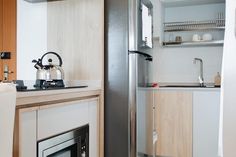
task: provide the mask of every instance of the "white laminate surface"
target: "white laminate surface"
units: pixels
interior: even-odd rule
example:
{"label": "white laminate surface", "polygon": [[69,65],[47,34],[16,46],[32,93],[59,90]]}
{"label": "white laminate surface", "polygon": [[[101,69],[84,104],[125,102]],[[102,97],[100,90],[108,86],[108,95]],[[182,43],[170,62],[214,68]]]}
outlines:
{"label": "white laminate surface", "polygon": [[[81,88],[75,88],[63,89],[47,90],[31,91],[17,92],[17,101],[16,106],[18,107],[22,106],[27,107],[27,106],[29,103],[32,107],[32,104],[37,104],[46,102],[50,102],[54,101],[70,99],[77,98],[87,97],[92,96],[96,96],[100,95],[102,90],[101,83],[100,81],[80,81],[81,85],[86,85],[89,87]],[[76,81],[71,81],[73,82],[71,85],[74,83],[78,82]]]}
{"label": "white laminate surface", "polygon": [[214,91],[216,92],[214,92],[195,91],[197,92],[193,92],[193,157],[218,157],[218,144],[219,126],[220,104],[220,92]]}
{"label": "white laminate surface", "polygon": [[150,90],[165,91],[171,91],[175,90],[176,92],[176,90],[189,91],[220,91],[220,88],[209,88],[203,87],[205,88],[197,87],[141,87],[137,89],[142,90]]}
{"label": "white laminate surface", "polygon": [[[216,87],[215,88],[213,83],[205,83],[206,87],[181,87],[181,86],[181,85],[186,86],[196,86],[199,84],[197,83],[158,83],[158,86],[156,87],[140,87],[137,89],[142,90],[149,90],[166,91],[171,91],[175,90],[174,91],[178,90],[185,91],[220,91],[221,88]],[[172,85],[179,85],[180,87],[166,87],[166,86],[170,86]]]}

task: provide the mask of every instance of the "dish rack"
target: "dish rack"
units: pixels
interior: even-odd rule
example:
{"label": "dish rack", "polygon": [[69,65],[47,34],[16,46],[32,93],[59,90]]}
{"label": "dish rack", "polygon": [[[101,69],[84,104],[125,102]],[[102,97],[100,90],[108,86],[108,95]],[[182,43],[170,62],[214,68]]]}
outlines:
{"label": "dish rack", "polygon": [[176,22],[170,22],[164,23],[164,32],[168,32],[185,31],[203,30],[224,30],[225,28],[225,19],[217,19],[215,20],[196,21],[192,21]]}

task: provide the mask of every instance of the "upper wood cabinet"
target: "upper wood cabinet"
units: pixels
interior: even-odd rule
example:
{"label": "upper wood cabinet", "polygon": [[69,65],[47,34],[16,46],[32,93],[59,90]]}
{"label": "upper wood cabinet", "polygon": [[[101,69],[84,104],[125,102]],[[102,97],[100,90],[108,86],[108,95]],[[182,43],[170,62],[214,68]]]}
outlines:
{"label": "upper wood cabinet", "polygon": [[8,80],[12,80],[16,79],[16,0],[0,0],[0,52],[11,52],[11,59],[8,59],[4,60],[0,59],[0,80],[4,80],[4,67],[7,66],[9,71],[14,73],[9,74]]}

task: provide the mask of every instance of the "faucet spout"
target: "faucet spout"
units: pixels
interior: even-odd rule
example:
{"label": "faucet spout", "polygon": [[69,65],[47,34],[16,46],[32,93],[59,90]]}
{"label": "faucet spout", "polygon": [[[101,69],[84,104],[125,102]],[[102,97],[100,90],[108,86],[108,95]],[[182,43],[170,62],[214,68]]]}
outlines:
{"label": "faucet spout", "polygon": [[197,62],[197,60],[200,64],[200,74],[198,78],[199,80],[200,86],[204,86],[204,82],[203,73],[203,60],[200,58],[194,58],[193,63],[196,64]]}

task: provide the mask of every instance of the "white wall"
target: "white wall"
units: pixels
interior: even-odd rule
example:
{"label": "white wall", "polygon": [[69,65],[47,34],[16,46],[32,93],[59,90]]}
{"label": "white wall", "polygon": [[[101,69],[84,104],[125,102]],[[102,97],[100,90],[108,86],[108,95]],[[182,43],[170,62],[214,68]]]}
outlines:
{"label": "white wall", "polygon": [[223,145],[224,157],[235,157],[236,155],[235,145],[236,137],[236,101],[235,96],[236,82],[235,84],[236,76],[236,44],[235,27],[236,19],[235,15],[236,1],[234,0],[227,0],[226,3],[226,32],[225,36],[226,38],[224,50],[223,63],[223,81],[222,96],[222,100],[224,107],[222,106],[223,111],[224,109],[223,130]]}
{"label": "white wall", "polygon": [[[185,47],[169,48],[160,46],[159,42],[154,40],[154,46],[153,53],[154,57],[153,70],[154,74],[153,81],[162,82],[198,82],[199,68],[199,64],[195,65],[193,63],[193,58],[198,57],[203,59],[204,65],[204,76],[205,82],[214,82],[214,77],[217,72],[221,72],[221,67],[223,47]],[[164,21],[168,22],[173,21],[201,20],[207,20],[216,18],[218,12],[224,12],[225,8],[224,4],[216,4],[212,5],[208,5],[190,6],[170,8],[166,8],[164,13],[161,15],[164,17]],[[192,35],[199,32],[182,32],[173,34],[176,36],[181,35],[184,41],[191,40]],[[215,39],[219,39],[223,37],[224,32],[218,33],[211,32],[214,36]],[[154,27],[161,26],[157,23],[161,20],[156,18],[158,17],[154,17]],[[157,29],[154,28],[154,35],[156,34],[158,35],[162,33],[156,33]],[[205,32],[201,32],[203,33],[200,33],[201,35]]]}
{"label": "white wall", "polygon": [[17,0],[17,79],[28,80],[35,80],[36,78],[36,70],[33,66],[32,60],[35,59],[40,58],[47,50],[47,3],[30,3],[23,0]]}

